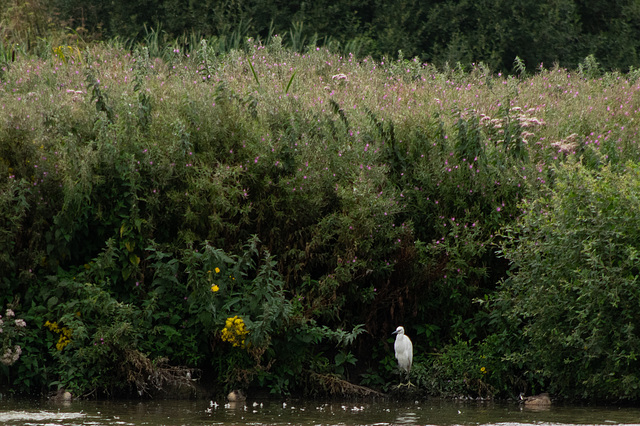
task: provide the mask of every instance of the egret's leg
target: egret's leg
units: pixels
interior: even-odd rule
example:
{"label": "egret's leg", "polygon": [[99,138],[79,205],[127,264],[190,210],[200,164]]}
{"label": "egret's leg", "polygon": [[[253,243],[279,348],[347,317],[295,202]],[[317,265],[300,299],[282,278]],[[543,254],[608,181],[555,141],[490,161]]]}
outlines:
{"label": "egret's leg", "polygon": [[402,383],[398,384],[398,388],[406,386],[407,388],[414,387],[416,386],[410,381],[410,376],[411,375],[407,374],[407,383]]}

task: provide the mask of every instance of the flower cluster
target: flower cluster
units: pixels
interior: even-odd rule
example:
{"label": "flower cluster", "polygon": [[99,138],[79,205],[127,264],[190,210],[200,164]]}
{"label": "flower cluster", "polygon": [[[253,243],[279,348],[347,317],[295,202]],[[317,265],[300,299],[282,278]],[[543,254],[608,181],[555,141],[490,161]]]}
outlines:
{"label": "flower cluster", "polygon": [[19,358],[22,352],[20,345],[16,345],[12,348],[7,348],[0,359],[0,363],[9,366],[16,362]]}
{"label": "flower cluster", "polygon": [[[510,113],[516,114],[513,118],[517,120],[518,124],[522,131],[519,136],[526,142],[528,138],[535,136],[535,133],[530,132],[521,129],[528,128],[540,127],[546,124],[543,120],[539,119],[532,115],[533,113],[537,112],[537,108],[530,108],[523,112],[520,107],[515,106],[510,109]],[[491,127],[497,130],[499,134],[504,134],[504,128],[508,126],[508,122],[506,117],[497,118],[493,118],[487,115],[480,113],[480,123],[486,126]],[[503,140],[499,140],[498,143],[503,142]]]}
{"label": "flower cluster", "polygon": [[576,148],[579,146],[578,139],[579,141],[579,135],[574,133],[561,140],[550,143],[553,148],[556,148],[558,153],[575,153]]}
{"label": "flower cluster", "polygon": [[0,363],[8,366],[14,364],[19,358],[22,352],[21,346],[13,344],[13,339],[17,336],[23,333],[22,329],[26,328],[26,322],[22,319],[18,318],[14,319],[16,315],[12,309],[8,308],[5,313],[5,319],[0,314],[0,339],[2,351],[1,350],[2,356],[0,356]]}
{"label": "flower cluster", "polygon": [[250,331],[246,329],[245,324],[242,318],[238,318],[238,315],[233,317],[227,318],[225,326],[222,330],[222,340],[232,343],[234,347],[238,347],[245,348],[245,337]]}
{"label": "flower cluster", "polygon": [[61,351],[71,342],[71,338],[72,332],[69,328],[65,327],[60,328],[57,322],[53,322],[45,321],[44,327],[48,328],[51,331],[59,335],[59,339],[56,345],[57,350]]}

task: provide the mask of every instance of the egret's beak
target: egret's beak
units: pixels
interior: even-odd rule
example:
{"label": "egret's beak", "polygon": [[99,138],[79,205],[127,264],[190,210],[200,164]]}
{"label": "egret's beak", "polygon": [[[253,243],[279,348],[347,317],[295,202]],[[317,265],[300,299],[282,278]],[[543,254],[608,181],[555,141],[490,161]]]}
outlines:
{"label": "egret's beak", "polygon": [[395,331],[390,334],[397,334],[398,332],[398,330],[395,330]]}

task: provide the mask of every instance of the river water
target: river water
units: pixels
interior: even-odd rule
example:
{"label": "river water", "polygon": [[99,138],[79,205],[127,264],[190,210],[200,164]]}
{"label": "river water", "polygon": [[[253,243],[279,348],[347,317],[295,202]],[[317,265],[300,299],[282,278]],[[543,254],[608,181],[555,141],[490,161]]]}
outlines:
{"label": "river water", "polygon": [[74,401],[65,403],[0,400],[0,426],[107,425],[343,425],[498,425],[502,426],[519,425],[640,425],[640,407],[597,407],[591,406],[557,405],[541,410],[533,410],[521,407],[516,402],[466,402],[435,400],[408,402],[379,401],[355,402],[328,402],[285,400],[258,400],[235,404],[208,400],[188,401],[178,400],[136,401]]}

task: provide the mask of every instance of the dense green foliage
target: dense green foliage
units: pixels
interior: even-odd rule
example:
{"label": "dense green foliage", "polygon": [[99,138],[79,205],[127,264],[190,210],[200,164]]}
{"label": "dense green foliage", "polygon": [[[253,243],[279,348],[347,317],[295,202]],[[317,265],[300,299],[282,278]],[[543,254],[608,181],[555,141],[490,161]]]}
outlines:
{"label": "dense green foliage", "polygon": [[0,365],[0,385],[17,393],[37,393],[64,387],[79,395],[151,393],[168,384],[187,386],[193,376],[213,392],[238,387],[265,389],[276,394],[354,392],[354,383],[388,392],[397,379],[390,332],[402,323],[415,343],[414,381],[424,394],[506,396],[544,388],[568,397],[636,398],[637,306],[636,203],[638,144],[634,118],[639,109],[637,74],[603,73],[592,55],[573,72],[558,68],[506,79],[479,65],[464,73],[460,68],[440,72],[415,60],[376,61],[316,48],[304,53],[284,48],[281,36],[264,45],[251,39],[227,53],[214,38],[202,39],[188,50],[178,41],[171,45],[150,42],[131,51],[118,45],[48,46],[41,54],[6,62],[0,70],[0,300],[7,332],[0,335],[8,362]]}
{"label": "dense green foliage", "polygon": [[591,171],[577,164],[570,164],[557,170],[557,181],[550,195],[524,204],[526,212],[516,226],[507,228],[508,237],[504,253],[513,263],[515,274],[508,278],[496,298],[497,305],[505,311],[507,320],[521,332],[522,346],[507,357],[511,361],[524,366],[547,381],[554,391],[568,396],[605,398],[613,396],[637,399],[640,395],[638,364],[640,313],[637,308],[640,295],[638,283],[638,254],[640,249],[639,218],[640,171],[635,163],[627,163]]}
{"label": "dense green foliage", "polygon": [[[308,45],[328,46],[336,51],[381,59],[397,57],[398,52],[444,68],[459,63],[466,67],[481,61],[502,72],[512,72],[515,57],[519,56],[531,71],[543,63],[548,67],[556,63],[564,67],[575,68],[584,56],[595,55],[606,69],[627,70],[640,67],[640,6],[637,0],[538,0],[412,0],[308,1],[254,0],[185,2],[176,0],[139,0],[106,2],[102,0],[9,0],[0,5],[0,36],[7,49],[33,48],[41,43],[41,38],[62,27],[71,29],[76,41],[117,39],[142,41],[153,27],[164,41],[180,38],[184,48],[194,48],[200,37],[214,38],[226,48],[241,46],[246,37],[268,40],[276,34],[285,39],[285,45],[300,52]],[[69,37],[66,31],[59,37],[68,44]]]}

